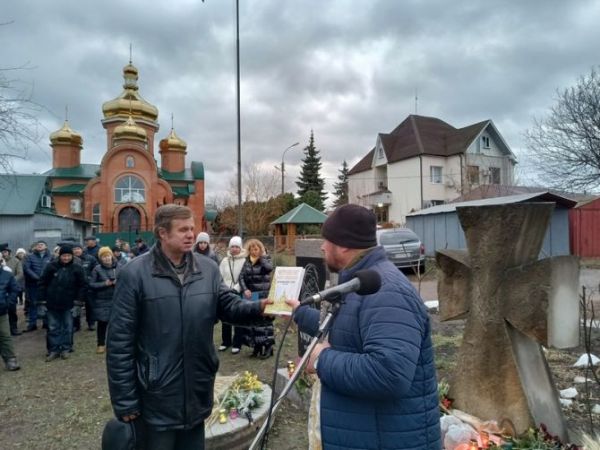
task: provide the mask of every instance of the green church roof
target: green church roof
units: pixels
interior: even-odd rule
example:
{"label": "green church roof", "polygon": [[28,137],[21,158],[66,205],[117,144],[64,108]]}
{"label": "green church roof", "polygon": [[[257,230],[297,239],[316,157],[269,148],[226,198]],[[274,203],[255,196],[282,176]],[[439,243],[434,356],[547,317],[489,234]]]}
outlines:
{"label": "green church roof", "polygon": [[85,184],[68,184],[70,185],[66,185],[58,187],[52,189],[52,193],[55,194],[59,195],[64,194],[78,194],[83,193],[87,185]]}
{"label": "green church roof", "polygon": [[47,176],[41,175],[24,175],[0,174],[0,215],[31,215],[40,210],[40,199],[44,191]]}
{"label": "green church roof", "polygon": [[204,170],[203,163],[194,161],[191,164],[191,168],[187,168],[180,172],[169,172],[163,169],[159,169],[159,176],[160,176],[167,181],[187,181],[204,180]]}
{"label": "green church roof", "polygon": [[303,203],[280,217],[270,224],[322,224],[327,219],[327,215],[304,203]]}
{"label": "green church roof", "polygon": [[100,165],[96,164],[80,164],[79,166],[71,168],[61,168],[51,169],[42,174],[49,177],[56,178],[77,178],[90,179],[96,177],[100,170]]}

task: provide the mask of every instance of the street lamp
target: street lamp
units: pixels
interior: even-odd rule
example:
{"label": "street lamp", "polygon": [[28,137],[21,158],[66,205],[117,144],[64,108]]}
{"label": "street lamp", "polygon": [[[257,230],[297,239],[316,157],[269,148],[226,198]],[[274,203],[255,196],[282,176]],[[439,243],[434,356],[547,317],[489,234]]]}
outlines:
{"label": "street lamp", "polygon": [[285,193],[284,180],[285,167],[284,162],[284,158],[287,151],[296,146],[300,144],[297,142],[288,147],[283,151],[281,163],[281,178],[282,176],[281,183],[281,192],[282,196]]}

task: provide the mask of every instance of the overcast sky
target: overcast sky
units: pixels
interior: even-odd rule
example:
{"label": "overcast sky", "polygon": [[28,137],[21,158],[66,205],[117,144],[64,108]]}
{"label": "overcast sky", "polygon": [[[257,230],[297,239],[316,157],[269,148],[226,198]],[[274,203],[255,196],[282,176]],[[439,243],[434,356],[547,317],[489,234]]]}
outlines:
{"label": "overcast sky", "polygon": [[[298,141],[300,145],[285,154],[287,189],[293,190],[311,128],[323,161],[323,174],[330,189],[345,158],[351,167],[374,146],[378,132],[389,132],[411,113],[437,117],[458,128],[491,118],[519,159],[519,178],[527,183],[534,164],[525,154],[523,132],[554,103],[556,89],[568,87],[599,62],[600,2],[589,0],[488,1],[466,0],[452,2],[437,0],[240,0],[242,162],[257,162],[269,169],[280,163],[284,148]],[[70,125],[84,137],[83,163],[98,163],[106,149],[106,136],[101,124],[103,103],[122,92],[122,68],[129,62],[129,44],[133,44],[133,63],[139,70],[140,95],[160,109],[157,142],[169,133],[173,113],[175,132],[188,143],[187,167],[192,160],[204,162],[207,197],[222,192],[235,173],[237,148],[235,85],[235,0],[201,0],[76,2],[63,0],[5,0],[0,11],[0,36],[0,67],[28,66],[27,70],[10,73],[30,89],[34,100],[46,108],[38,114],[45,133],[38,148],[31,148],[28,160],[14,165],[19,172],[42,172],[52,167],[48,134],[62,126],[68,104]]]}

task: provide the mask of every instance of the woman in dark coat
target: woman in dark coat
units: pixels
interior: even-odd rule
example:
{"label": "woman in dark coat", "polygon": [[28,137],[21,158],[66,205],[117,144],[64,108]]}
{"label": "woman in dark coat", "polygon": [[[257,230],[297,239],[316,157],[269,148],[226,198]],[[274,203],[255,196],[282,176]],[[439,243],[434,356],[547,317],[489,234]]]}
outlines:
{"label": "woman in dark coat", "polygon": [[[266,298],[269,292],[273,267],[269,257],[262,242],[256,239],[250,239],[246,244],[246,250],[248,255],[240,273],[239,283],[243,298],[250,300],[256,300]],[[274,335],[272,320],[266,319],[263,326],[250,327],[250,332],[246,337],[246,344],[254,348],[253,356],[259,356],[265,358],[273,355]]]}
{"label": "woman in dark coat", "polygon": [[98,252],[98,257],[100,264],[96,265],[92,272],[89,285],[93,296],[92,302],[93,306],[93,316],[97,321],[97,353],[101,354],[105,353],[106,337],[106,333],[113,302],[113,297],[118,271],[120,267],[114,257],[113,253],[109,247],[102,247]]}

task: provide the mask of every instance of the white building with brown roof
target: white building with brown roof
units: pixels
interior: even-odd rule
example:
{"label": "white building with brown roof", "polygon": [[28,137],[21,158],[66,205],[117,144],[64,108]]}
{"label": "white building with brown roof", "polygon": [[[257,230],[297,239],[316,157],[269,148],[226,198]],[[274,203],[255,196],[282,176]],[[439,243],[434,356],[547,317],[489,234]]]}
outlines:
{"label": "white building with brown roof", "polygon": [[408,213],[434,205],[446,203],[476,187],[489,184],[513,185],[515,156],[491,120],[481,122],[458,129],[437,118],[410,115],[390,133],[378,133],[375,146],[349,171],[349,201],[371,208],[375,211],[380,222],[392,222],[403,224]]}

